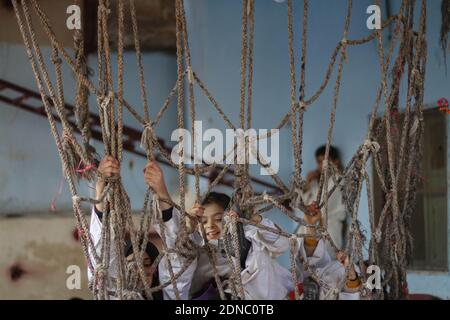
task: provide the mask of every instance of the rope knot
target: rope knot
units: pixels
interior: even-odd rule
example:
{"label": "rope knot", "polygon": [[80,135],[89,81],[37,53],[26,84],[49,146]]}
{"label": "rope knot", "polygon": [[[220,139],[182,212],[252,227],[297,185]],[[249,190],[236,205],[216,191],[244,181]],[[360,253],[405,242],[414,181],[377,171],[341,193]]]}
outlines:
{"label": "rope knot", "polygon": [[81,197],[77,195],[75,195],[72,197],[72,201],[76,204],[79,205],[77,204],[81,203]]}
{"label": "rope knot", "polygon": [[367,157],[370,151],[373,153],[378,153],[380,149],[380,145],[375,141],[374,141],[367,139],[366,139],[363,144],[361,150],[361,154],[362,154]]}
{"label": "rope knot", "polygon": [[105,109],[109,104],[112,98],[113,100],[114,98],[114,93],[113,91],[109,91],[108,94],[102,94],[99,96],[100,106],[103,109]]}
{"label": "rope knot", "polygon": [[52,60],[51,60],[54,65],[61,65],[62,63],[62,59],[57,56],[55,57],[53,57]]}
{"label": "rope knot", "polygon": [[[100,106],[100,110],[103,111],[104,119],[108,119],[107,107],[110,103],[112,98],[113,100],[114,98],[114,92],[110,90],[106,96],[104,94],[98,97],[98,103]],[[106,120],[104,124],[105,130],[108,137],[111,135],[109,126],[109,122]]]}
{"label": "rope knot", "polygon": [[349,60],[348,58],[347,51],[348,40],[346,36],[344,36],[342,40],[340,42],[342,46],[342,54],[344,59],[347,64]]}
{"label": "rope knot", "polygon": [[194,79],[193,75],[193,71],[191,67],[192,66],[188,66],[186,70],[189,84],[193,84],[194,80],[192,79]]}
{"label": "rope knot", "polygon": [[153,148],[154,144],[156,140],[156,136],[154,132],[153,128],[149,123],[145,124],[143,132],[141,136],[141,140],[140,145],[141,148],[148,152],[151,152]]}
{"label": "rope knot", "polygon": [[368,139],[366,140],[365,141],[363,147],[367,149],[368,150],[372,150],[372,152],[378,153],[380,149],[380,145],[375,141],[373,141]]}

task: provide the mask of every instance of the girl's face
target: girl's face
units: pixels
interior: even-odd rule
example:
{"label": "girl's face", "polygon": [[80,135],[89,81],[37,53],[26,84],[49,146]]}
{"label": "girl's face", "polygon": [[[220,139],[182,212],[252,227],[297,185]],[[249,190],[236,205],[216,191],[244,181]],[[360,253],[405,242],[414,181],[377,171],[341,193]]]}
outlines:
{"label": "girl's face", "polygon": [[201,221],[204,227],[207,239],[208,240],[215,240],[219,239],[222,235],[223,229],[223,223],[224,209],[220,206],[214,203],[204,205],[204,212]]}
{"label": "girl's face", "polygon": [[322,172],[322,165],[324,158],[324,156],[322,155],[320,155],[316,157],[317,168],[318,172]]}

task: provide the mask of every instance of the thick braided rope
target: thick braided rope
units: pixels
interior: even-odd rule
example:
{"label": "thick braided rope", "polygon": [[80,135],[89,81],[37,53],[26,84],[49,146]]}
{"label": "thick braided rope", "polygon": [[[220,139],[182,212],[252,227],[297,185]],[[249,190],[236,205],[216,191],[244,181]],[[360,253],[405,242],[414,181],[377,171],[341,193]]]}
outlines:
{"label": "thick braided rope", "polygon": [[[417,53],[414,57],[408,56],[407,41],[411,42],[411,37],[406,30],[412,29],[412,25],[413,7],[405,4],[405,0],[402,4],[405,13],[406,19],[400,15],[393,18],[383,24],[383,29],[392,21],[396,20],[398,27],[402,21],[405,28],[402,42],[400,55],[396,62],[396,65],[403,65],[407,62],[411,68],[411,72],[408,81],[407,112],[410,113],[411,99],[413,92],[416,96],[415,113],[416,119],[419,119],[419,123],[414,130],[409,130],[409,125],[410,121],[408,117],[404,122],[402,129],[400,144],[400,154],[397,158],[395,165],[393,165],[394,161],[394,153],[389,151],[389,140],[393,140],[389,135],[392,131],[387,128],[388,138],[388,158],[391,181],[394,185],[391,192],[394,198],[398,196],[398,188],[394,186],[400,184],[401,164],[406,161],[405,156],[405,146],[407,143],[414,146],[414,148],[418,150],[417,154],[420,154],[420,135],[424,128],[420,124],[421,109],[423,96],[423,81],[422,81],[425,70],[424,66],[420,68],[426,59],[426,45],[423,37],[425,30],[425,18],[426,8],[424,3],[422,3],[421,21],[420,30],[417,39]],[[101,18],[99,21],[102,28],[98,29],[102,34],[100,38],[102,39],[99,54],[101,58],[99,61],[105,61],[98,67],[102,69],[102,71],[99,78],[104,88],[103,92],[112,92],[112,103],[104,103],[104,110],[105,112],[103,118],[102,131],[104,127],[108,128],[109,133],[105,142],[105,147],[110,149],[110,154],[121,154],[121,134],[116,135],[114,108],[115,99],[117,99],[119,103],[123,103],[127,108],[139,121],[140,117],[135,115],[137,114],[121,97],[123,93],[119,91],[117,94],[112,91],[112,79],[110,70],[111,66],[109,59],[109,51],[107,30],[105,21],[107,20],[109,1],[103,1],[99,9],[99,13],[101,13]],[[354,45],[368,42],[378,36],[379,40],[379,46],[380,52],[382,51],[381,30],[377,33],[373,33],[367,37],[357,40],[346,40],[346,36],[344,36],[344,40],[338,44],[335,51],[332,56],[331,62],[328,69],[324,82],[318,92],[318,95],[313,95],[312,99],[306,101],[305,103],[295,104],[293,109],[287,115],[293,117],[299,109],[301,117],[303,114],[304,107],[315,100],[328,83],[335,60],[340,50],[342,50],[338,65],[338,80],[342,72],[342,62],[345,57],[345,52],[347,45]],[[367,154],[363,148],[363,158],[353,158],[349,165],[352,170],[363,170],[356,176],[360,176],[355,182],[357,187],[355,188],[357,195],[355,200],[356,204],[352,211],[352,243],[356,245],[355,252],[361,262],[362,258],[361,253],[362,240],[360,231],[358,225],[354,223],[357,221],[357,216],[358,200],[360,196],[360,191],[362,184],[362,180],[366,180],[367,185],[369,182],[368,177],[364,170],[364,165],[368,159],[368,152]],[[401,222],[406,218],[406,211],[410,204],[409,196],[404,198],[404,203],[403,210],[400,210],[398,201],[393,201],[394,211],[399,213],[397,218],[394,222],[395,227],[390,229],[386,234],[387,237],[398,237],[397,233],[393,230],[400,228],[400,239],[396,239],[399,244],[399,251],[404,252],[406,246],[405,237],[407,236],[406,231]],[[119,248],[120,236],[124,228],[123,223],[123,217],[116,214],[118,208],[124,210],[124,203],[127,203],[127,200],[123,198],[123,190],[120,182],[112,182],[113,186],[109,199],[109,203],[113,203],[114,208],[111,212],[115,214],[117,221],[115,226],[119,233],[119,238],[115,245]],[[63,57],[73,69],[73,62],[57,41],[55,39],[54,35],[49,27],[49,23],[42,11],[35,0],[32,0],[34,6],[36,10],[44,28],[52,42],[53,50],[54,60],[58,61],[57,55],[58,51],[62,53]],[[393,88],[389,97],[387,93],[386,74],[388,63],[384,64],[384,59],[380,53],[380,58],[383,74],[382,78],[383,80],[376,100],[375,106],[378,106],[382,91],[384,94],[386,106],[386,110],[392,101],[399,84],[398,77],[393,84]],[[414,198],[414,179],[411,178],[413,170],[414,157],[409,157],[408,162],[406,178],[406,194],[412,193]],[[188,78],[194,78],[202,90],[208,97],[218,112],[224,117],[225,122],[227,118],[219,106],[207,89],[189,68],[188,73]],[[62,86],[60,86],[60,81],[57,80],[56,94],[51,92],[50,97],[54,99],[53,104],[62,107],[63,96]],[[106,95],[99,93],[96,89],[85,76],[81,75],[75,71],[78,81],[89,88],[92,91],[101,99]],[[187,31],[184,14],[184,10],[178,10],[181,20],[182,31],[183,31],[185,53],[186,53],[187,41]],[[74,197],[74,210],[78,220],[82,223],[84,218],[80,214],[82,209],[79,209],[79,205],[81,198],[76,195]],[[393,279],[398,282],[403,276],[395,270],[390,272],[386,278],[385,283]],[[330,170],[327,170],[327,161],[325,161],[324,177],[321,177],[321,188],[323,188],[323,184],[328,180],[327,175],[334,170],[333,169],[330,163]],[[401,258],[406,257],[395,250],[393,250],[391,259],[394,269],[396,268],[396,262],[399,257]],[[284,208],[276,201],[265,197],[264,202],[270,203],[271,206],[279,207],[279,209],[286,214],[286,210],[280,208]],[[381,218],[386,216],[386,212],[388,212],[390,205],[387,205],[384,209],[376,230],[381,232],[381,228],[384,220]],[[254,1],[246,1],[247,6],[247,16],[245,22],[247,24],[247,20],[253,12],[252,6]],[[329,192],[325,192],[325,198],[321,205],[325,207],[325,215],[327,215],[328,197],[332,194],[333,190]],[[247,103],[247,126],[250,126],[251,122],[251,104]],[[375,153],[375,164],[377,175],[382,177],[380,164]],[[181,82],[179,77],[176,88],[178,92],[179,101],[183,89],[177,86]],[[247,86],[247,91],[250,93],[247,99],[251,99],[251,80],[248,80]],[[339,88],[339,81],[337,80],[335,87],[335,98],[336,104]],[[386,111],[386,127],[390,126],[390,113]],[[304,19],[303,38],[305,40],[306,38],[306,19]],[[61,150],[60,154],[64,163],[68,163],[67,159],[64,156],[65,152]],[[181,204],[182,212],[184,212],[184,191],[183,189]],[[346,20],[346,25],[345,30],[348,30],[350,14],[348,14]],[[99,265],[99,270],[98,274],[102,274],[105,267],[104,265]],[[248,177],[238,173],[237,171],[239,179],[248,180]],[[87,244],[89,237],[82,236],[82,243]],[[58,72],[60,63],[56,62],[55,66],[58,80]],[[44,101],[47,100],[45,91],[40,91]],[[408,143],[406,131],[412,137],[412,141]],[[383,178],[382,181],[383,190],[387,191],[386,185]],[[124,291],[120,282],[124,279],[118,278],[120,290]],[[304,15],[306,15],[307,9],[307,4],[305,1],[304,6]],[[41,70],[45,70],[45,65],[44,65],[38,61]],[[336,186],[339,183],[340,179],[336,180],[333,176],[332,178]],[[179,74],[185,74],[184,70],[180,70],[181,63],[179,63]],[[180,171],[188,172],[184,166],[179,167]],[[326,232],[320,236],[328,239],[329,236]],[[390,58],[393,45],[391,45],[390,52],[388,56],[388,62]],[[167,109],[167,105],[164,109],[160,110],[159,116]],[[50,123],[53,117],[49,112],[48,114]],[[405,270],[402,265],[404,262],[404,258],[400,263],[400,267]],[[280,125],[281,128],[286,123],[284,119]],[[248,40],[246,34],[243,38],[243,42]],[[39,51],[35,48],[35,49],[39,61]],[[332,132],[332,121],[331,121],[329,132]],[[51,86],[47,84],[48,90],[53,90]],[[329,145],[331,133],[329,135],[327,146]],[[318,197],[322,197],[322,192],[318,192]],[[302,60],[305,59],[305,54],[302,52]],[[417,86],[412,86],[411,83],[417,82]],[[352,261],[353,258],[353,249],[350,255]],[[301,85],[300,91],[304,90],[304,85]],[[118,118],[122,117],[122,112],[119,112]],[[182,7],[182,2],[179,2],[177,6]],[[39,79],[39,74],[35,72],[36,78]],[[289,194],[288,190],[284,190],[285,195]],[[250,59],[247,53],[244,59]],[[246,60],[245,63],[240,65],[246,67],[247,62]],[[300,99],[303,99],[304,94],[300,94]],[[301,141],[300,133],[303,131],[300,128],[299,139]],[[349,5],[349,13],[351,13],[351,5]],[[301,64],[302,71],[304,67],[304,63]],[[245,89],[245,77],[243,77],[244,86]],[[58,114],[59,117],[63,119],[65,117]],[[228,121],[229,126],[232,127],[232,123]],[[22,2],[25,12],[27,9]],[[251,78],[251,73],[249,73],[247,77]],[[247,202],[251,202],[252,198],[249,198]],[[304,72],[301,72],[301,77],[304,76]],[[252,37],[253,30],[250,33],[250,37]],[[247,52],[251,50],[250,48],[246,48]],[[407,58],[403,60],[402,56],[406,56]],[[119,296],[123,296],[123,292],[121,294],[119,291]],[[307,42],[303,40],[305,47]],[[45,81],[46,76],[44,76],[44,82],[49,82]],[[243,121],[241,116],[240,121],[241,123]],[[141,121],[141,122],[148,123],[148,121]],[[120,123],[117,129],[119,132]],[[33,28],[29,24],[29,29]],[[259,164],[264,166],[264,162]],[[200,191],[196,191],[197,196]],[[387,219],[392,219],[389,215]],[[179,102],[179,111],[181,110]],[[17,2],[16,5],[16,13],[17,11]],[[335,114],[332,112],[331,117]],[[301,119],[299,123],[303,123]],[[410,181],[412,186],[410,189],[410,182]],[[251,24],[249,29],[252,29]],[[122,121],[119,118],[119,123]],[[396,210],[395,206],[399,207]],[[181,50],[179,50],[180,54],[181,56]],[[396,167],[400,169],[395,170]],[[180,186],[181,184],[181,177],[180,179]],[[374,227],[370,226],[372,230]],[[195,115],[191,118],[195,118]],[[226,171],[225,169],[221,173]],[[377,236],[378,232],[375,233]],[[300,150],[302,149],[300,145]]]}
{"label": "thick braided rope", "polygon": [[[62,164],[65,175],[68,182],[70,191],[73,197],[77,197],[77,193],[72,173],[68,167],[67,162],[67,156],[63,150],[62,143],[57,130],[55,120],[51,112],[50,108],[41,77],[38,68],[36,60],[35,60],[29,38],[27,35],[17,2],[16,0],[12,2],[21,34],[22,35],[28,58],[32,67],[44,106],[44,108],[48,118],[52,135],[53,135]],[[82,212],[78,201],[73,201],[73,207],[76,218],[77,227],[80,232],[82,246],[85,256],[89,256],[88,253],[89,249],[93,250],[94,248],[91,240],[88,236],[87,230],[87,224]],[[29,19],[28,7],[22,1],[22,6],[26,20]],[[93,272],[92,263],[88,259],[88,265]],[[94,258],[98,263],[98,257],[94,254]],[[31,33],[31,37],[33,37],[33,33]]]}

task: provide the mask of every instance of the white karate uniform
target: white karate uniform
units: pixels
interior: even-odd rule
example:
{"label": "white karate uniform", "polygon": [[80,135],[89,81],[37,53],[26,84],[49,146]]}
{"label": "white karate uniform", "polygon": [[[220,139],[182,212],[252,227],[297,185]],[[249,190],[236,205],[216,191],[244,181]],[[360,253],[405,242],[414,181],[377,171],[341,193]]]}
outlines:
{"label": "white karate uniform", "polygon": [[[342,250],[344,243],[343,230],[343,226],[346,219],[346,209],[342,199],[342,193],[339,185],[337,187],[331,196],[328,200],[328,219],[327,223],[328,225],[327,229],[331,237],[338,248]],[[315,202],[319,191],[319,184],[317,180],[314,180],[311,184],[310,190],[302,194],[302,198],[305,204],[306,205],[310,205],[314,200]],[[328,242],[326,244],[327,250],[331,258],[335,260],[335,254],[334,250]],[[331,176],[328,180],[328,193],[333,188],[335,184]],[[325,186],[322,190],[322,199],[325,199]]]}
{"label": "white karate uniform", "polygon": [[[333,260],[323,268],[317,269],[318,277],[330,286],[330,289],[328,290],[321,288],[320,295],[320,300],[331,299],[336,299],[335,295],[330,291],[339,286],[345,277],[345,267],[339,261]],[[360,300],[360,295],[359,291],[352,289],[347,288],[345,284],[343,288],[339,293],[337,299],[340,300]],[[355,265],[355,269],[358,274],[358,269]]]}
{"label": "white karate uniform", "polygon": [[[171,280],[168,264],[168,259],[170,259],[172,268],[174,275],[178,274],[186,262],[187,259],[176,253],[167,253],[163,258],[159,264],[159,276],[161,284],[168,282]],[[181,227],[180,228],[181,219],[179,211],[175,208],[173,208],[172,217],[169,221],[165,222],[165,234],[166,244],[168,249],[176,249],[175,243]],[[196,258],[176,281],[176,286],[179,292],[181,300],[188,300],[192,281],[192,277],[197,265]],[[175,300],[176,298],[174,286],[170,284],[163,289],[164,299],[167,300]],[[161,236],[160,226],[156,223],[155,228],[159,235]]]}
{"label": "white karate uniform", "polygon": [[[288,294],[294,287],[291,273],[277,262],[275,258],[289,249],[289,239],[251,225],[245,225],[244,228],[245,237],[251,241],[251,247],[245,263],[246,267],[241,273],[241,277],[246,299],[251,300],[281,300],[286,298]],[[271,220],[264,218],[260,223],[264,225],[276,229],[275,225]]]}
{"label": "white karate uniform", "polygon": [[[98,256],[101,254],[101,240],[102,224],[93,207],[92,211],[89,232]],[[168,248],[174,248],[176,236],[179,230],[179,214],[174,207],[172,213],[172,217],[169,221],[165,222],[165,234]],[[181,299],[188,299],[189,290],[192,276],[193,269],[195,269],[195,265],[191,266],[177,279],[177,287],[179,291]],[[110,259],[108,273],[112,281],[113,279],[117,278],[117,255],[115,246],[111,243],[110,252]],[[168,256],[166,254],[158,264],[158,268],[160,283],[162,284],[170,280],[170,276],[167,263]],[[169,253],[174,274],[177,274],[182,267],[185,260],[174,253]],[[174,287],[170,284],[163,289],[163,295],[165,300],[175,299]],[[93,276],[88,267],[88,279],[90,282]],[[161,231],[159,225],[156,225],[155,229],[161,237]],[[91,255],[91,260],[95,269],[96,265],[94,260]],[[113,239],[113,229],[111,229],[111,239]]]}
{"label": "white karate uniform", "polygon": [[[251,247],[246,258],[245,267],[241,272],[242,283],[246,300],[278,300],[285,299],[287,295],[293,288],[292,278],[290,272],[279,264],[275,259],[278,256],[289,249],[289,239],[251,225],[244,225],[244,232],[245,236],[251,243]],[[193,276],[193,292],[204,287],[207,282],[211,280],[214,276],[210,262],[205,254],[201,253],[197,260],[197,268]],[[229,276],[231,271],[228,261],[220,252],[216,256],[217,267],[220,276]],[[264,225],[276,229],[275,225],[271,220],[263,218],[261,222]],[[239,263],[239,261],[234,261],[234,263]],[[196,239],[200,239],[197,235]]]}
{"label": "white karate uniform", "polygon": [[[345,277],[345,267],[339,262],[331,259],[326,249],[325,240],[320,239],[313,253],[310,257],[307,257],[306,251],[304,245],[304,238],[299,238],[298,242],[299,248],[299,253],[308,263],[314,271],[316,271],[318,278],[325,282],[329,286],[331,290],[338,287],[340,283]],[[354,290],[345,287],[345,284],[344,287],[338,294],[338,300],[359,300],[360,296],[359,291],[353,292]],[[309,276],[310,274],[304,270],[302,265],[298,260],[297,264],[298,272],[298,278],[300,282],[303,282],[305,278]],[[320,287],[320,299],[337,299],[334,295],[325,288]],[[355,271],[359,274],[359,269],[355,264]]]}
{"label": "white karate uniform", "polygon": [[[103,225],[94,208],[92,206],[90,223],[89,230],[89,234],[96,252],[97,256],[101,258],[102,246],[102,240],[101,238]],[[110,257],[108,270],[109,280],[112,281],[117,278],[118,271],[117,268],[117,256],[115,244],[111,243],[110,248]],[[91,262],[94,269],[95,270],[97,266],[96,262],[91,251],[91,249],[89,246],[89,253]],[[88,281],[91,282],[94,276],[89,267],[88,270]],[[114,232],[111,228],[111,239],[115,238],[114,237]],[[112,287],[110,284],[108,287]]]}
{"label": "white karate uniform", "polygon": [[[328,265],[331,261],[330,255],[329,255],[327,250],[325,241],[322,239],[320,239],[313,253],[310,257],[307,256],[304,244],[304,238],[298,238],[298,244],[297,246],[299,250],[297,254],[301,255],[304,260],[308,262],[309,266],[314,270],[321,268],[323,268]],[[304,266],[298,259],[297,264],[297,274],[299,282],[303,282],[305,278],[309,277],[310,273],[302,267]]]}

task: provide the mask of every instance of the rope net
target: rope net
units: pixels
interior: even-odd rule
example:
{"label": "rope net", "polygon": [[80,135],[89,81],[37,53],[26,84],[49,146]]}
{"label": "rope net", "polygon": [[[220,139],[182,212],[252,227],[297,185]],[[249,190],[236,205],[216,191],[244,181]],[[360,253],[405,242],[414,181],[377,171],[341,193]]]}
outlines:
{"label": "rope net", "polygon": [[[297,263],[301,264],[321,286],[327,287],[305,260],[297,257],[297,239],[306,235],[268,227],[250,220],[251,216],[275,208],[298,224],[315,229],[314,237],[326,240],[338,251],[327,230],[328,200],[339,187],[342,191],[345,205],[351,219],[346,249],[350,262],[363,266],[365,238],[358,221],[358,210],[364,183],[367,191],[370,227],[370,240],[368,244],[368,263],[380,266],[383,273],[383,290],[369,290],[364,286],[359,287],[363,299],[401,298],[406,284],[406,268],[412,247],[409,221],[414,209],[416,189],[419,179],[423,122],[422,112],[426,58],[426,1],[422,1],[417,31],[414,23],[415,1],[402,0],[400,11],[384,22],[381,28],[360,39],[348,39],[352,10],[352,0],[348,2],[342,38],[333,50],[322,84],[311,97],[305,95],[307,57],[308,13],[308,0],[303,1],[303,15],[301,57],[298,82],[294,55],[293,0],[287,2],[287,24],[290,71],[290,108],[275,128],[280,129],[290,122],[292,126],[292,138],[294,162],[293,178],[288,185],[274,172],[270,176],[281,192],[277,194],[257,194],[252,190],[248,165],[196,164],[189,168],[182,160],[177,165],[155,136],[155,129],[173,99],[177,96],[177,128],[184,128],[187,112],[192,126],[196,118],[194,86],[198,87],[230,129],[236,128],[192,67],[186,19],[183,0],[175,0],[176,16],[177,81],[156,117],[150,118],[134,0],[117,0],[117,79],[113,79],[108,24],[111,8],[110,0],[100,0],[97,11],[98,83],[93,83],[89,78],[83,51],[83,31],[74,32],[75,57],[71,57],[55,36],[50,21],[37,0],[12,0],[19,27],[41,96],[73,200],[73,209],[83,249],[93,280],[90,285],[95,299],[109,299],[109,290],[114,290],[119,299],[136,299],[136,287],[139,280],[143,283],[146,297],[151,299],[154,293],[168,286],[173,286],[175,297],[180,298],[177,282],[201,250],[207,253],[221,299],[225,299],[224,286],[230,286],[233,299],[244,299],[244,294],[240,276],[241,266],[230,258],[233,253],[227,252],[231,273],[225,282],[219,277],[215,259],[216,249],[206,241],[205,231],[202,227],[203,245],[197,245],[188,240],[185,200],[186,194],[185,182],[187,173],[195,176],[195,202],[200,203],[231,168],[235,167],[236,195],[233,203],[243,214],[228,220],[225,225],[225,240],[233,243],[228,248],[235,248],[234,258],[239,261],[238,223],[249,224],[289,239],[292,280],[297,283]],[[170,202],[182,215],[181,231],[175,247],[169,247],[164,239],[165,226],[161,217],[160,200],[149,188],[146,193],[139,225],[134,225],[129,198],[119,176],[105,177],[106,187],[99,200],[81,196],[77,189],[79,178],[92,179],[99,175],[89,145],[88,94],[96,96],[105,153],[121,161],[123,153],[123,115],[126,110],[142,125],[142,147],[151,161],[157,154],[179,171],[179,203]],[[334,174],[337,170],[329,159],[330,149],[342,78],[348,50],[353,46],[377,42],[381,79],[372,109],[367,135],[337,180]],[[305,187],[302,171],[302,155],[304,114],[330,84],[334,71],[336,76],[325,154],[316,202],[322,210],[325,223],[321,226],[309,225],[285,206],[286,201],[290,207],[307,213],[301,194]],[[251,128],[254,39],[254,0],[242,0],[241,66],[239,128]],[[148,238],[148,228],[159,225],[163,249],[153,264],[155,268],[166,254],[187,257],[185,265],[175,274],[170,256],[167,260],[171,280],[152,288],[143,270],[143,257]],[[127,12],[130,16],[138,69],[143,115],[125,100],[123,82],[124,22]],[[81,203],[102,203],[107,213],[102,220],[101,253],[97,254],[89,234],[89,226]],[[61,70],[62,63],[67,63],[77,80],[76,114],[76,129],[67,120]],[[37,17],[38,23],[50,40],[56,81],[52,82],[36,37],[32,16]],[[370,158],[386,198],[381,212],[376,216],[372,201],[372,186],[366,167]],[[220,170],[217,176],[202,195],[200,188],[200,175],[212,169]],[[128,265],[122,249],[128,233],[136,260],[132,267]],[[406,104],[403,118],[398,117],[398,102],[401,95],[400,84],[403,80],[408,85],[404,93]],[[111,248],[117,253],[117,276],[114,280],[108,275]],[[253,153],[260,166],[269,168],[262,156],[246,143],[246,154]],[[394,29],[388,49],[384,47],[382,31],[390,26]],[[336,179],[334,186],[329,192],[321,192],[328,179]],[[87,174],[80,175],[79,164],[91,168]],[[380,122],[375,120],[383,102],[384,114]],[[345,286],[343,281],[337,288],[330,288],[332,293]],[[61,130],[57,129],[55,116],[61,121]],[[295,298],[300,298],[299,289],[295,287]],[[74,134],[81,131],[81,140]],[[364,284],[368,275],[362,274]],[[350,271],[346,266],[345,275]],[[188,102],[185,107],[185,94]]]}

